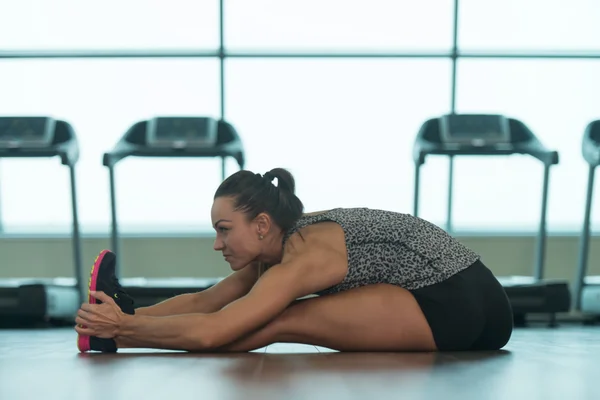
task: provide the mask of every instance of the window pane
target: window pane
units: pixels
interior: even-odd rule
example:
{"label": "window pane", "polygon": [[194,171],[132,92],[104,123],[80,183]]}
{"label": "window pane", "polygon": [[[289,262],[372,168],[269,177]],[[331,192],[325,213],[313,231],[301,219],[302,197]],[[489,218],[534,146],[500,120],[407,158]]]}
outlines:
{"label": "window pane", "polygon": [[501,50],[545,50],[549,51],[572,50],[600,50],[600,3],[596,0],[526,0],[495,0],[491,1],[471,0],[461,0],[459,14],[459,45],[462,50],[496,49]]}
{"label": "window pane", "polygon": [[[431,116],[447,112],[450,102],[450,66],[447,60],[284,60],[232,60],[227,62],[227,117],[236,122],[244,135],[247,146],[247,169],[263,173],[275,167],[289,168],[297,179],[297,193],[309,211],[348,206],[362,206],[412,212],[413,181],[412,142],[422,122]],[[440,199],[430,196],[431,190],[424,187],[423,205],[437,205]],[[439,179],[435,176],[426,176],[434,180],[428,187],[435,187]],[[433,214],[439,219],[444,213]]]}
{"label": "window pane", "polygon": [[453,0],[426,0],[417,2],[405,0],[336,0],[320,1],[316,0],[288,1],[266,0],[227,0],[225,4],[225,44],[230,49],[288,49],[301,50],[320,49],[381,51],[387,49],[437,49],[448,50],[451,46],[452,40]]}
{"label": "window pane", "polygon": [[[600,118],[597,95],[600,90],[600,82],[597,78],[600,61],[589,61],[507,60],[503,61],[481,60],[466,60],[460,62],[458,70],[458,83],[457,106],[459,112],[486,112],[501,113],[520,120],[527,124],[546,146],[560,152],[560,164],[551,168],[550,177],[548,219],[550,230],[580,230],[584,208],[587,167],[581,155],[581,140],[585,127],[591,120]],[[493,227],[520,228],[537,228],[540,212],[543,168],[540,162],[526,156],[513,157],[456,159],[456,190],[455,213],[457,226],[478,228]],[[600,209],[596,207],[594,220],[597,227],[600,222]],[[600,199],[597,195],[596,205]]]}
{"label": "window pane", "polygon": [[218,12],[218,0],[171,0],[167,2],[156,0],[129,0],[125,1],[109,0],[98,2],[71,0],[3,0],[0,4],[0,13],[3,17],[0,26],[0,49],[116,49],[139,48],[157,49],[166,48],[214,48],[218,46],[219,21]]}
{"label": "window pane", "polygon": [[[102,164],[102,154],[111,149],[132,123],[159,114],[167,115],[196,114],[219,116],[219,69],[217,60],[149,60],[55,60],[41,61],[13,60],[0,63],[0,85],[3,89],[0,106],[3,115],[20,114],[49,114],[71,122],[79,137],[81,152],[78,168],[78,195],[82,226],[87,231],[108,230],[110,213],[108,170]],[[163,225],[182,225],[195,227],[208,220],[213,191],[220,181],[220,159],[188,160],[131,158],[117,164],[116,173],[119,219],[124,229],[151,229]],[[12,229],[45,226],[50,230],[64,229],[71,222],[68,172],[55,160],[25,160],[1,159],[0,164],[0,200],[3,221]]]}

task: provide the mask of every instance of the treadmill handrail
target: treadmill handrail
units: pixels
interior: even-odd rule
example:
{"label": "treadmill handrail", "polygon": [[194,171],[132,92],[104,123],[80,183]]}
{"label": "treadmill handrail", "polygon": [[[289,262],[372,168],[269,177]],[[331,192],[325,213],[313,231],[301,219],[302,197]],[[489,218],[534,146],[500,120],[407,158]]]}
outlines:
{"label": "treadmill handrail", "polygon": [[240,169],[244,168],[245,162],[243,146],[241,140],[231,125],[222,120],[218,122],[227,128],[233,140],[224,143],[220,143],[213,147],[207,148],[196,147],[182,148],[160,148],[148,147],[129,142],[127,139],[130,134],[141,125],[147,123],[147,121],[141,121],[131,126],[127,132],[117,143],[112,150],[103,154],[103,165],[110,168],[114,167],[118,162],[130,156],[137,157],[174,157],[178,158],[187,157],[193,158],[202,157],[231,157],[236,160]]}
{"label": "treadmill handrail", "polygon": [[244,165],[244,161],[241,147],[235,144],[226,144],[211,148],[195,148],[173,149],[144,148],[124,142],[119,142],[114,149],[103,154],[103,166],[113,166],[120,161],[130,156],[139,157],[175,157],[179,158],[184,157],[225,157],[229,156],[235,158],[241,169]]}
{"label": "treadmill handrail", "polygon": [[[413,145],[413,159],[416,165],[423,165],[427,155],[446,155],[450,156],[469,155],[498,155],[526,154],[536,158],[547,166],[554,165],[559,163],[559,153],[546,147],[535,137],[531,137],[526,140],[497,145],[476,147],[470,146],[464,146],[434,142],[425,140],[424,137],[429,124],[436,123],[439,118],[434,118],[425,122],[422,126]],[[522,122],[509,118],[510,123],[522,125],[523,129],[528,129]]]}
{"label": "treadmill handrail", "polygon": [[59,156],[62,164],[73,168],[79,159],[79,145],[72,126],[65,121],[60,120],[56,120],[55,135],[59,129],[64,129],[65,136],[65,140],[53,144],[48,148],[18,148],[0,149],[0,158],[49,158]]}

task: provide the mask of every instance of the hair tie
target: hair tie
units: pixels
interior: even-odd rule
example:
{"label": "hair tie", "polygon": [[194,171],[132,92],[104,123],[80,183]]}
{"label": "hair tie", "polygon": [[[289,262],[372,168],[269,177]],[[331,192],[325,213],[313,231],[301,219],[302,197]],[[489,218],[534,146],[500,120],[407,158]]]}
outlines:
{"label": "hair tie", "polygon": [[[272,184],[276,187],[278,187],[279,182],[278,178],[271,173],[269,172],[268,172],[263,175],[263,179]],[[277,178],[277,183],[273,182],[275,178],[276,180]]]}

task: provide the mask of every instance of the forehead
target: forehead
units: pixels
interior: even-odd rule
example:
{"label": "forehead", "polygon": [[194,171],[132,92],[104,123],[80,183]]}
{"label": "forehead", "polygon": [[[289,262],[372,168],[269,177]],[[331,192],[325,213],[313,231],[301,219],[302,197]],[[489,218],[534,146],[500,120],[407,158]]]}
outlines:
{"label": "forehead", "polygon": [[240,213],[233,210],[233,199],[229,197],[220,197],[214,200],[211,210],[211,218],[213,224],[220,219],[225,219],[232,220]]}

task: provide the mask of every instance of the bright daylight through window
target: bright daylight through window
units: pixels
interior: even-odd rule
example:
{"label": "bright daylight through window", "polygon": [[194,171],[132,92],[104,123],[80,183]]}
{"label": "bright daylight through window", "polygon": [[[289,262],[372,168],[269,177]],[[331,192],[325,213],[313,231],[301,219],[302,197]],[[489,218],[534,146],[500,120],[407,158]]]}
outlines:
{"label": "bright daylight through window", "polygon": [[[81,52],[192,51],[214,53],[215,57],[105,58],[0,58],[0,115],[49,115],[71,122],[78,136],[81,154],[77,168],[79,212],[83,232],[107,232],[110,224],[109,174],[101,158],[134,122],[157,115],[202,115],[220,117],[222,99],[226,118],[237,130],[245,145],[247,169],[263,172],[278,166],[289,168],[297,177],[298,193],[309,211],[341,206],[364,206],[412,213],[414,174],[412,142],[425,119],[451,112],[454,92],[456,111],[501,113],[524,121],[548,147],[560,152],[560,163],[551,170],[548,222],[550,231],[579,231],[583,215],[587,167],[581,157],[580,142],[586,124],[600,117],[598,104],[600,58],[475,58],[476,54],[514,51],[522,55],[558,52],[600,52],[600,3],[594,0],[552,1],[460,1],[458,38],[458,56],[455,92],[452,86],[453,0],[374,0],[326,1],[226,0],[223,4],[224,73],[221,77],[219,50],[220,9],[218,0],[133,1],[92,3],[69,0],[6,0],[0,4],[0,14],[8,16],[0,26],[0,52],[48,51]],[[210,229],[210,205],[220,177],[220,160],[135,159],[126,159],[116,167],[119,223],[123,232],[196,232]],[[492,158],[472,157],[455,159],[453,229],[463,231],[535,231],[539,218],[543,169],[539,161],[523,156]],[[68,172],[57,160],[5,159],[0,160],[0,216],[5,232],[68,232],[71,221]],[[446,215],[448,163],[445,157],[431,157],[423,167],[420,215],[444,226]],[[600,207],[593,208],[593,229],[600,229]],[[277,53],[302,53],[307,57],[276,57]],[[238,169],[235,160],[227,160],[228,174]],[[334,53],[351,53],[355,57],[322,57]],[[377,53],[396,53],[396,57],[377,57]],[[272,57],[250,57],[255,52]]]}

